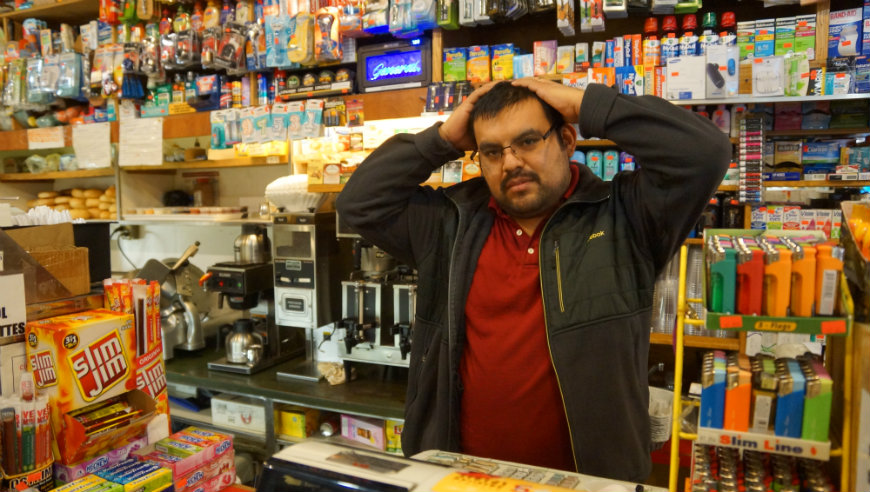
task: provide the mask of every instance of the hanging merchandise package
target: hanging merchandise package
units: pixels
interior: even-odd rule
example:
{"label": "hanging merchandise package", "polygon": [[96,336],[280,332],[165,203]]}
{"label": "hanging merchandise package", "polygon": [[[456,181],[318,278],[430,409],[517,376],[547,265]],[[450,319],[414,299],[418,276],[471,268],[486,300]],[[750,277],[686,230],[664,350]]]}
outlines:
{"label": "hanging merchandise package", "polygon": [[154,76],[154,78],[163,78],[157,76],[161,74],[160,53],[160,46],[157,38],[149,36],[143,40],[140,58],[140,68],[143,73],[149,76]]}
{"label": "hanging merchandise package", "polygon": [[389,28],[388,12],[390,8],[388,0],[367,0],[365,6],[363,17],[363,29],[370,34],[381,34],[387,32]]}
{"label": "hanging merchandise package", "polygon": [[172,33],[167,34],[160,35],[160,60],[162,67],[166,70],[172,70],[177,68],[175,64],[176,56],[176,34]]}
{"label": "hanging merchandise package", "polygon": [[436,0],[412,0],[412,14],[415,20],[415,29],[420,31],[438,28],[436,16]]}
{"label": "hanging merchandise package", "polygon": [[267,57],[266,36],[263,26],[256,23],[252,23],[248,25],[246,34],[247,38],[245,48],[245,63],[248,71],[258,71],[267,68]]}
{"label": "hanging merchandise package", "polygon": [[54,101],[54,95],[47,91],[43,90],[42,82],[44,65],[44,60],[39,58],[32,58],[27,60],[27,102],[33,104],[41,104],[39,105],[49,104]]}
{"label": "hanging merchandise package", "polygon": [[339,28],[342,35],[345,36],[357,37],[366,36],[362,22],[362,0],[342,0],[339,6]]}
{"label": "hanging merchandise package", "polygon": [[215,62],[216,66],[230,70],[238,70],[242,68],[243,64],[246,36],[245,35],[246,30],[244,25],[231,22],[224,25],[222,34],[215,57]]}
{"label": "hanging merchandise package", "polygon": [[177,68],[187,68],[200,64],[200,60],[201,50],[199,34],[191,29],[177,32],[175,55],[175,64]]}
{"label": "hanging merchandise package", "polygon": [[326,7],[319,9],[316,17],[315,36],[315,59],[319,62],[340,61],[342,58],[342,48],[339,36],[339,12],[337,8],[333,7]]}
{"label": "hanging merchandise package", "polygon": [[203,68],[214,68],[217,49],[221,35],[221,27],[211,27],[205,29],[202,34],[201,46],[200,51],[201,52],[200,59]]}
{"label": "hanging merchandise package", "polygon": [[72,52],[68,52],[59,55],[59,70],[56,93],[57,96],[62,98],[79,99],[81,95],[82,65],[82,59],[80,54]]}
{"label": "hanging merchandise package", "polygon": [[416,27],[416,21],[412,11],[412,4],[411,0],[393,0],[389,8],[389,32],[396,36],[404,36],[410,32],[415,31]]}
{"label": "hanging merchandise package", "polygon": [[282,15],[268,17],[265,23],[266,59],[266,65],[269,67],[285,67],[291,63],[287,56],[287,49],[289,41],[289,24],[292,22],[290,16]]}
{"label": "hanging merchandise package", "polygon": [[305,65],[310,64],[314,61],[314,16],[307,13],[300,13],[295,16],[288,25],[289,29],[287,49],[287,57],[291,62]]}

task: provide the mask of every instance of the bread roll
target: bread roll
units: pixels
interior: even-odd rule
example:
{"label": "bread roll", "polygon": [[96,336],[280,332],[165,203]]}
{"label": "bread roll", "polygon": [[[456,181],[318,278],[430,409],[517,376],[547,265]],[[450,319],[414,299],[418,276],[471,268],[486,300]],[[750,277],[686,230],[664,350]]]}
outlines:
{"label": "bread roll", "polygon": [[71,196],[75,198],[83,198],[84,196],[84,190],[77,188],[73,188],[71,191]]}
{"label": "bread roll", "polygon": [[100,205],[100,200],[97,198],[86,198],[85,200],[85,204],[86,208],[96,208]]}
{"label": "bread roll", "polygon": [[55,204],[54,199],[55,198],[40,198],[36,200],[36,206],[52,206]]}
{"label": "bread roll", "polygon": [[57,204],[55,205],[54,205],[53,209],[57,211],[69,210],[69,206],[66,204]]}
{"label": "bread roll", "polygon": [[39,199],[45,199],[54,198],[58,196],[59,195],[57,192],[53,191],[42,191],[44,192],[39,192],[37,196],[38,196]]}
{"label": "bread roll", "polygon": [[104,191],[97,189],[88,189],[84,190],[83,195],[86,198],[97,198],[104,193],[102,192]]}
{"label": "bread roll", "polygon": [[114,204],[110,204],[109,211],[111,214],[115,214],[117,211],[117,205],[113,203]]}
{"label": "bread roll", "polygon": [[112,214],[108,211],[102,211],[100,217],[102,219],[110,219],[112,218]]}
{"label": "bread roll", "polygon": [[71,198],[67,196],[59,196],[54,199],[56,205],[64,204],[68,204]]}
{"label": "bread roll", "polygon": [[85,199],[83,198],[71,198],[68,203],[70,207],[70,208],[77,209],[84,209],[86,208],[85,203]]}
{"label": "bread roll", "polygon": [[100,202],[97,208],[104,211],[108,211],[111,204],[106,202]]}
{"label": "bread roll", "polygon": [[89,208],[86,210],[90,213],[90,218],[99,218],[102,211],[98,208]]}
{"label": "bread roll", "polygon": [[106,189],[104,194],[110,197],[115,197],[116,195],[116,189],[114,185],[113,185],[111,186],[110,186]]}
{"label": "bread roll", "polygon": [[89,219],[91,215],[86,209],[70,209],[69,211],[71,218],[76,219]]}
{"label": "bread roll", "polygon": [[113,196],[109,196],[108,194],[104,194],[99,197],[99,202],[111,203],[115,201],[115,197]]}

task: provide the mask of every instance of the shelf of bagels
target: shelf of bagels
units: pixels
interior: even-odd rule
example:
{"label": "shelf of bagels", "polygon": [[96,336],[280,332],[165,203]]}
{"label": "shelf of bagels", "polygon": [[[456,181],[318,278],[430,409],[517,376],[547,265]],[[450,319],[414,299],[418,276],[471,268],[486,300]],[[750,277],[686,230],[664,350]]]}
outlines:
{"label": "shelf of bagels", "polygon": [[46,191],[38,192],[36,199],[27,201],[28,208],[40,206],[46,206],[56,211],[67,211],[72,219],[97,219],[110,220],[115,218],[117,214],[116,189],[114,184],[104,189],[92,188],[83,189],[79,188],[66,189],[59,191]]}

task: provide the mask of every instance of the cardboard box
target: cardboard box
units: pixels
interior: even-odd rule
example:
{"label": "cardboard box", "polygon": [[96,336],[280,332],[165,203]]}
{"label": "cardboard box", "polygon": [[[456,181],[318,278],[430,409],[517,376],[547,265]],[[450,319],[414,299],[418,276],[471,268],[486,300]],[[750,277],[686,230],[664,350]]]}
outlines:
{"label": "cardboard box", "polygon": [[384,427],[384,421],[378,419],[357,417],[341,414],[341,436],[363,444],[382,450],[386,450],[386,439]]}
{"label": "cardboard box", "polygon": [[299,407],[294,406],[277,409],[275,411],[275,420],[277,433],[296,438],[303,439],[315,434],[319,425],[320,411],[316,409]]}
{"label": "cardboard box", "polygon": [[88,460],[72,465],[64,465],[60,463],[54,463],[54,473],[55,479],[61,482],[68,483],[116,464],[128,458],[131,453],[146,446],[147,444],[147,438],[143,436],[130,442],[126,445],[111,450],[104,454]]}
{"label": "cardboard box", "polygon": [[235,395],[217,395],[212,398],[211,403],[212,420],[214,425],[220,427],[224,426],[239,429],[244,431],[266,433],[265,409],[261,401],[247,397]]}
{"label": "cardboard box", "polygon": [[404,421],[390,419],[386,419],[384,424],[386,437],[386,451],[393,453],[402,454],[401,440],[401,436],[404,426]]}
{"label": "cardboard box", "polygon": [[706,65],[706,60],[704,56],[684,56],[686,57],[671,58],[668,62],[667,66],[666,89],[666,99],[676,100],[679,99],[701,99],[706,96],[705,87],[706,75],[705,77]]}
{"label": "cardboard box", "polygon": [[[10,251],[5,252],[6,271],[22,270],[25,275],[25,296],[27,304],[42,302],[86,294],[90,291],[90,282],[88,252],[87,248],[75,247],[72,223],[11,229],[4,232],[27,253],[17,265],[14,257],[18,252]],[[38,265],[42,268],[30,268]]]}
{"label": "cardboard box", "polygon": [[[26,328],[26,351],[29,369],[34,373],[34,382],[39,391],[49,396],[52,428],[59,446],[60,461],[65,464],[72,464],[102,454],[110,447],[118,447],[139,436],[145,429],[144,425],[137,434],[104,432],[86,439],[77,427],[69,427],[76,420],[67,418],[67,413],[138,388],[137,402],[145,413],[168,415],[168,398],[161,340],[155,340],[148,346],[138,347],[136,330],[132,315],[100,309],[29,322]],[[168,421],[164,431],[168,430]]]}
{"label": "cardboard box", "polygon": [[27,361],[25,351],[25,344],[23,341],[0,346],[0,396],[7,397],[17,392],[21,373],[27,369]]}

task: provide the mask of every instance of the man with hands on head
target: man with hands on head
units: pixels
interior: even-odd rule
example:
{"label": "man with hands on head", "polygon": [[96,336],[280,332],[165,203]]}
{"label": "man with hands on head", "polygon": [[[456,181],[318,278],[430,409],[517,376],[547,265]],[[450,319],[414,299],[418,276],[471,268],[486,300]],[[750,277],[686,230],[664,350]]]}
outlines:
{"label": "man with hands on head", "polygon": [[[537,78],[487,84],[474,91],[446,121],[418,133],[395,135],[373,152],[354,173],[337,199],[338,213],[354,231],[419,271],[402,446],[407,456],[432,448],[624,480],[644,481],[650,472],[647,367],[652,294],[656,277],[680,246],[723,177],[731,157],[730,141],[708,120],[654,96],[625,96],[604,85],[590,84],[584,91]],[[577,136],[575,122],[584,136],[608,139],[635,157],[639,168],[604,183],[584,166],[570,162]],[[471,150],[483,176],[438,190],[421,185],[438,166],[460,157]]]}

